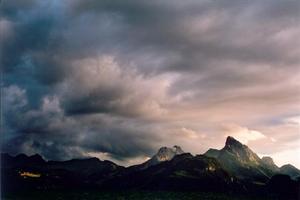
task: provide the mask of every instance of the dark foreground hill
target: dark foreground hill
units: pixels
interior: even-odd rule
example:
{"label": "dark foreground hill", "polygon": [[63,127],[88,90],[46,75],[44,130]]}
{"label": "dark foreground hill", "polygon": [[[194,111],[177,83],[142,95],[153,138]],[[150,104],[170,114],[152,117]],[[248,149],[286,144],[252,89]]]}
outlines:
{"label": "dark foreground hill", "polygon": [[200,192],[210,192],[231,195],[237,195],[258,196],[266,198],[298,199],[300,188],[300,171],[291,165],[286,165],[280,168],[276,166],[271,158],[267,157],[261,158],[248,147],[231,137],[228,137],[224,146],[221,150],[211,149],[207,151],[204,155],[198,155],[194,156],[189,153],[184,153],[180,147],[176,146],[172,148],[163,147],[148,161],[144,163],[126,168],[118,165],[110,161],[102,161],[97,158],[79,159],[75,159],[67,161],[46,161],[39,155],[28,156],[21,154],[14,157],[7,154],[2,154],[1,159],[1,183],[2,195],[31,192],[44,191],[48,192],[77,190],[92,191],[116,191],[120,192],[131,191],[153,191]]}
{"label": "dark foreground hill", "polygon": [[177,191],[105,191],[97,190],[99,191],[91,190],[77,190],[75,191],[32,191],[17,193],[12,193],[5,196],[7,196],[4,200],[52,200],[280,200],[275,196],[263,197],[259,197],[251,195],[230,194],[207,192],[199,192],[191,191],[187,192]]}

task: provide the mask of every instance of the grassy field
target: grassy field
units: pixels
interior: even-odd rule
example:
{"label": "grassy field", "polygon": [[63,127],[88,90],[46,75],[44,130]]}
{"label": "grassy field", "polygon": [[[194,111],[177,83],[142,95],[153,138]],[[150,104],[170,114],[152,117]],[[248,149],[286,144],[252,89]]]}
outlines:
{"label": "grassy field", "polygon": [[124,192],[110,192],[88,191],[90,192],[84,191],[80,192],[78,191],[70,192],[72,191],[66,192],[48,192],[43,191],[37,192],[13,194],[8,194],[1,198],[7,200],[272,200],[277,200],[273,198],[275,197],[269,198],[258,198],[252,197],[234,196],[222,194],[212,193],[185,192]]}

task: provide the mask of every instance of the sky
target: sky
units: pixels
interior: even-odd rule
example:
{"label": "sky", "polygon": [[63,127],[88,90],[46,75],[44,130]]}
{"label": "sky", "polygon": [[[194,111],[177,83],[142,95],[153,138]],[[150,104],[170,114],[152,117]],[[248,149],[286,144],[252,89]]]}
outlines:
{"label": "sky", "polygon": [[260,156],[270,155],[278,166],[290,163],[300,168],[300,27],[299,23],[300,3],[296,0],[226,0],[222,1],[208,0],[154,0],[150,1],[136,0],[44,0],[1,0],[0,23],[1,68],[2,76],[1,98],[2,106],[1,150],[11,154],[24,153],[29,155],[37,153],[49,160],[63,160],[93,156],[110,160],[126,166],[142,162],[153,155],[162,146],[180,145],[186,152],[201,154],[210,148],[222,148],[229,134],[248,146]]}

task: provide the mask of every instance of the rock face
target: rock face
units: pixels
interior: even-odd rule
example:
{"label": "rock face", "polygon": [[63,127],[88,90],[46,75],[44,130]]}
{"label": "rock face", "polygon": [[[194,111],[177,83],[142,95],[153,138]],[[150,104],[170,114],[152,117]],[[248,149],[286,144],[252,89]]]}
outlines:
{"label": "rock face", "polygon": [[175,155],[179,155],[184,153],[184,152],[181,148],[181,147],[175,145],[173,148],[164,147],[160,148],[157,154],[152,157],[150,162],[154,164],[156,164],[160,162],[167,161],[171,160]]}
{"label": "rock face", "polygon": [[211,149],[207,151],[204,155],[216,158],[226,170],[241,180],[248,180],[252,182],[257,182],[266,183],[273,174],[273,171],[264,165],[262,160],[260,159],[258,155],[253,152],[248,146],[244,145],[234,138],[230,136],[226,138],[225,146],[221,150]]}
{"label": "rock face", "polygon": [[224,146],[223,151],[226,151],[234,155],[237,160],[241,163],[243,164],[254,165],[259,165],[260,163],[260,158],[249,148],[245,145],[242,144],[234,138],[230,136],[226,139],[225,148]]}
{"label": "rock face", "polygon": [[274,162],[272,158],[267,156],[263,156],[261,160],[264,165],[268,168],[275,172],[279,172],[279,168]]}
{"label": "rock face", "polygon": [[133,169],[138,170],[142,170],[154,165],[156,165],[162,162],[166,161],[170,161],[174,156],[183,154],[184,152],[181,148],[181,147],[176,145],[172,147],[174,148],[165,147],[161,147],[155,155],[150,159],[144,163],[142,164],[131,167]]}
{"label": "rock face", "polygon": [[264,158],[263,156],[261,160],[263,161],[264,165],[265,164],[269,166],[271,166],[275,165],[275,164],[272,158],[268,156],[264,156]]}

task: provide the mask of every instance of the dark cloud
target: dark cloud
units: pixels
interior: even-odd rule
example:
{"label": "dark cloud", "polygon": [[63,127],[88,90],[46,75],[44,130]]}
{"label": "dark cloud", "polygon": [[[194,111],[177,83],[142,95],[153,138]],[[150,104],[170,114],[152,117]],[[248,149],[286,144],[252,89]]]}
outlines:
{"label": "dark cloud", "polygon": [[32,153],[36,152],[41,154],[48,159],[68,159],[74,157],[81,157],[86,156],[86,152],[104,152],[109,153],[112,158],[122,159],[153,153],[152,144],[160,138],[157,134],[146,129],[147,124],[142,124],[143,122],[116,117],[112,117],[105,115],[88,115],[81,117],[69,117],[64,115],[64,111],[62,110],[56,97],[45,97],[41,106],[38,110],[31,110],[27,107],[27,100],[25,92],[14,85],[4,90],[5,94],[4,105],[8,106],[9,110],[5,110],[4,114],[6,127],[13,127],[13,131],[5,133],[3,143],[3,150],[13,153],[23,152]]}
{"label": "dark cloud", "polygon": [[[297,95],[299,84],[299,13],[300,5],[296,0],[280,1],[205,1],[165,1],[155,0],[150,2],[133,0],[102,1],[90,0],[45,1],[29,0],[23,1],[3,0],[0,17],[2,66],[4,70],[4,122],[5,136],[3,142],[3,150],[14,153],[21,152],[32,153],[37,152],[49,159],[62,159],[89,155],[89,153],[103,153],[117,160],[124,160],[142,156],[148,156],[161,145],[182,142],[189,150],[197,153],[215,143],[207,138],[212,138],[222,145],[223,133],[217,127],[225,123],[238,124],[236,130],[247,130],[244,134],[250,134],[253,126],[266,135],[264,140],[268,140],[272,135],[269,130],[276,125],[261,122],[276,121],[280,124],[288,116],[298,116],[300,109],[298,105],[299,99]],[[280,146],[289,146],[294,138],[288,136]],[[204,138],[208,141],[201,146],[197,142]],[[294,135],[294,129],[290,128],[288,135]],[[281,152],[284,148],[273,148]],[[280,138],[277,133],[274,137]]]}

